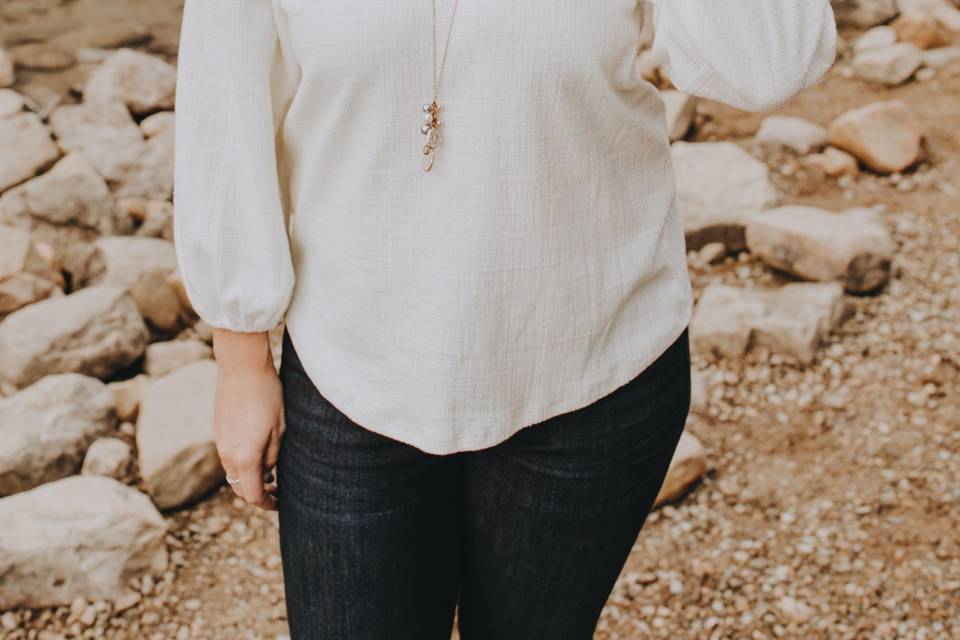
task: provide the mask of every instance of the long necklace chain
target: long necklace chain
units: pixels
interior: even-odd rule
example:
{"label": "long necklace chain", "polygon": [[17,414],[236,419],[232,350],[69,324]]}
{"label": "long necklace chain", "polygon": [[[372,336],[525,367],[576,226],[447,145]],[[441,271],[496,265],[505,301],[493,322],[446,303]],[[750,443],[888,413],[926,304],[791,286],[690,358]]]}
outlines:
{"label": "long necklace chain", "polygon": [[436,0],[432,0],[432,7],[433,27],[432,31],[433,53],[433,90],[432,101],[421,106],[425,123],[421,127],[421,133],[426,136],[426,142],[422,150],[424,171],[430,171],[434,163],[436,151],[440,141],[440,128],[443,123],[439,119],[439,114],[443,107],[437,102],[443,70],[445,66],[452,28],[459,0],[455,0],[439,69],[437,67]]}

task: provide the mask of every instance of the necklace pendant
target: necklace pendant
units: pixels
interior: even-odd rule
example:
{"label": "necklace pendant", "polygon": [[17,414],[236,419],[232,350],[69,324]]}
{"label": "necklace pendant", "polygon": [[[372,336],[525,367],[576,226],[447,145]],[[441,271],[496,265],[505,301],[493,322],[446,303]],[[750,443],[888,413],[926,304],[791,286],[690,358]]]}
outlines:
{"label": "necklace pendant", "polygon": [[426,136],[426,143],[422,149],[422,153],[424,157],[423,167],[424,171],[430,171],[434,163],[436,149],[440,141],[440,135],[439,130],[443,123],[439,119],[439,113],[442,109],[442,106],[434,100],[430,103],[426,103],[422,105],[424,123],[421,127],[421,133]]}

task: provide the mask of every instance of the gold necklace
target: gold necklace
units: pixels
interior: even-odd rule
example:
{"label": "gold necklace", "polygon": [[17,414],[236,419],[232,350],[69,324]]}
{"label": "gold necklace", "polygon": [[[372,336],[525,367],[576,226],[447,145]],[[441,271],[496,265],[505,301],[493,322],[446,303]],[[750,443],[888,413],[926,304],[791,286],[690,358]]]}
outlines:
{"label": "gold necklace", "polygon": [[434,163],[436,149],[440,141],[440,134],[439,130],[443,123],[439,119],[439,112],[444,108],[437,101],[442,74],[446,59],[454,19],[459,0],[455,0],[445,44],[440,68],[438,73],[436,54],[436,0],[432,0],[433,16],[433,97],[431,103],[425,103],[420,107],[423,113],[424,123],[421,127],[421,133],[426,136],[426,143],[422,149],[424,171],[430,171]]}

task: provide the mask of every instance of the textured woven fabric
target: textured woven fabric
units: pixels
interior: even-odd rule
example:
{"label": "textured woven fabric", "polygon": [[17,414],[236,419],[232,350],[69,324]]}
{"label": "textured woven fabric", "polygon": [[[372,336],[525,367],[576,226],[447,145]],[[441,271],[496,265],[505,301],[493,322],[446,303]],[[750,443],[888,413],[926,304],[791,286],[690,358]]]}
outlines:
{"label": "textured woven fabric", "polygon": [[[440,90],[442,137],[432,172],[422,171],[422,104],[433,98],[430,0],[337,3],[312,0],[186,0],[182,27],[177,86],[174,241],[186,292],[199,315],[212,326],[248,332],[268,330],[284,319],[307,372],[322,395],[361,426],[435,454],[477,449],[498,443],[523,427],[589,404],[634,378],[679,336],[692,315],[692,299],[662,101],[654,87],[634,74],[635,57],[653,30],[652,52],[680,89],[756,111],[773,108],[818,79],[833,61],[836,33],[828,0],[606,0],[596,3],[548,0],[460,0]],[[442,48],[454,2],[438,2],[438,48]]]}

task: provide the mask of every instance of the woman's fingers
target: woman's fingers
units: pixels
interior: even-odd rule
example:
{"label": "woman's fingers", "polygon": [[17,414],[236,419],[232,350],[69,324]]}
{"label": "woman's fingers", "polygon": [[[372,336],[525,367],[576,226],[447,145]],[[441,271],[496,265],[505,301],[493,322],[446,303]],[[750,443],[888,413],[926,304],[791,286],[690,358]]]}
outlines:
{"label": "woman's fingers", "polygon": [[237,471],[240,482],[238,483],[241,489],[242,496],[249,504],[258,505],[262,501],[264,493],[263,489],[264,483],[262,475],[263,471],[259,461],[254,461],[241,464]]}

